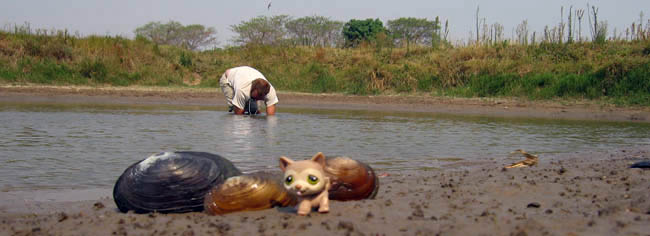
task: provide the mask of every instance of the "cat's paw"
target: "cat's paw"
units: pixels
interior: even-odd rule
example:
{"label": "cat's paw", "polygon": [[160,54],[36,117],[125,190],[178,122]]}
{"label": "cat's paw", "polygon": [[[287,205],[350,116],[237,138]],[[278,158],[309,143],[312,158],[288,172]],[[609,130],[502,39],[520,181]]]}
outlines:
{"label": "cat's paw", "polygon": [[319,207],[318,212],[321,213],[328,213],[329,211],[329,207]]}

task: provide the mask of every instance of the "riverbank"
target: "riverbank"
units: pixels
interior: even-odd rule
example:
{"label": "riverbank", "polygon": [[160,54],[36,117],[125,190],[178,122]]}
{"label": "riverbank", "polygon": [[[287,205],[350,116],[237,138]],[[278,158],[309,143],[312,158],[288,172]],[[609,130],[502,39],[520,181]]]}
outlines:
{"label": "riverbank", "polygon": [[511,97],[536,100],[559,99],[580,99],[603,100],[613,104],[650,106],[650,46],[647,39],[598,42],[541,42],[525,44],[510,42],[471,44],[436,48],[425,46],[405,48],[394,45],[372,44],[356,47],[309,47],[285,44],[273,45],[248,44],[241,46],[199,51],[192,51],[181,47],[158,44],[140,37],[134,40],[121,37],[100,36],[78,37],[61,32],[51,34],[33,33],[28,26],[9,32],[0,31],[0,83],[9,84],[71,85],[82,86],[193,86],[219,88],[218,80],[226,69],[246,64],[261,71],[279,91],[338,93],[361,95],[418,94],[466,97]]}
{"label": "riverbank", "polygon": [[[419,112],[439,114],[479,116],[513,118],[532,118],[577,120],[650,122],[650,107],[628,106],[624,107],[602,104],[591,101],[571,101],[567,100],[551,101],[531,101],[523,99],[495,98],[459,98],[424,96],[358,96],[338,94],[323,94],[289,93],[279,92],[280,103],[277,110],[281,113],[283,108],[297,108],[339,110],[360,110],[380,112]],[[2,85],[0,89],[0,102],[13,103],[51,103],[90,104],[121,104],[184,105],[214,107],[223,108],[225,104],[221,93],[211,88],[126,87],[46,86],[37,85],[25,86]]]}
{"label": "riverbank", "polygon": [[485,161],[480,163],[454,162],[442,170],[420,171],[389,171],[386,177],[380,178],[381,186],[376,199],[344,202],[331,201],[331,212],[327,214],[312,213],[307,217],[298,216],[289,209],[271,209],[260,211],[235,213],[222,216],[212,216],[202,213],[168,214],[120,214],[110,196],[110,189],[71,191],[45,191],[33,193],[0,192],[0,235],[11,235],[221,235],[467,235],[646,235],[650,228],[650,170],[628,168],[630,164],[637,161],[650,159],[650,145],[626,150],[614,150],[600,153],[586,152],[571,154],[540,156],[539,165],[530,168],[502,169],[511,162]]}

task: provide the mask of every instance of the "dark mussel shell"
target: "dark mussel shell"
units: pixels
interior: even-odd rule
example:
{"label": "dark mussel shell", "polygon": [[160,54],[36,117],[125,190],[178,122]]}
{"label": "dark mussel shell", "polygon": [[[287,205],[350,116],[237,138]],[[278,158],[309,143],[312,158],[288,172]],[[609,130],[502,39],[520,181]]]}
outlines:
{"label": "dark mussel shell", "polygon": [[133,211],[137,213],[159,212],[164,213],[176,213],[198,211],[202,211],[204,196],[212,187],[221,183],[226,179],[241,173],[230,161],[218,155],[204,152],[165,152],[153,155],[128,167],[116,182],[113,192],[114,201],[121,212]]}
{"label": "dark mussel shell", "polygon": [[639,161],[641,162],[637,162],[631,165],[630,168],[635,168],[650,169],[650,161]]}
{"label": "dark mussel shell", "polygon": [[371,199],[375,197],[379,188],[379,180],[373,169],[367,164],[345,157],[335,157],[333,158],[327,158],[325,169],[326,175],[330,178],[331,186],[329,192],[329,199],[345,201],[352,200]]}
{"label": "dark mussel shell", "polygon": [[258,173],[254,174],[236,176],[228,178],[225,182],[220,185],[214,187],[205,195],[205,210],[208,214],[217,215],[225,214],[233,212],[269,209],[277,206],[281,207],[292,206],[296,204],[296,196],[286,190],[281,182],[282,176],[268,173]]}

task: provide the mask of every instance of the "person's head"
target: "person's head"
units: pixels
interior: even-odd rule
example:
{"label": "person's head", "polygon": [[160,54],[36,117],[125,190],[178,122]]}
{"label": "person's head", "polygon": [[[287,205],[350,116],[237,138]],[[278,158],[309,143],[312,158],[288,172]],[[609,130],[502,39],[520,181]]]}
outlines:
{"label": "person's head", "polygon": [[264,100],[264,99],[269,92],[270,90],[270,86],[269,82],[263,79],[259,79],[259,78],[252,81],[250,96],[252,99],[259,100]]}

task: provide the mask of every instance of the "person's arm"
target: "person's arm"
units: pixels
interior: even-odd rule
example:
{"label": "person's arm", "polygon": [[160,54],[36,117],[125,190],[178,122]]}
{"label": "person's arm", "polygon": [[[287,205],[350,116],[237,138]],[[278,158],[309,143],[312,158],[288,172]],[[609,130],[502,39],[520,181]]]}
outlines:
{"label": "person's arm", "polygon": [[238,115],[242,115],[244,114],[244,110],[237,107],[238,106],[233,106],[233,110],[234,114]]}
{"label": "person's arm", "polygon": [[275,103],[274,105],[268,106],[266,107],[266,111],[267,115],[275,115],[276,109]]}
{"label": "person's arm", "polygon": [[248,100],[241,89],[238,89],[234,90],[234,93],[232,101],[233,109],[234,114],[239,115],[243,115],[245,111],[246,104]]}

